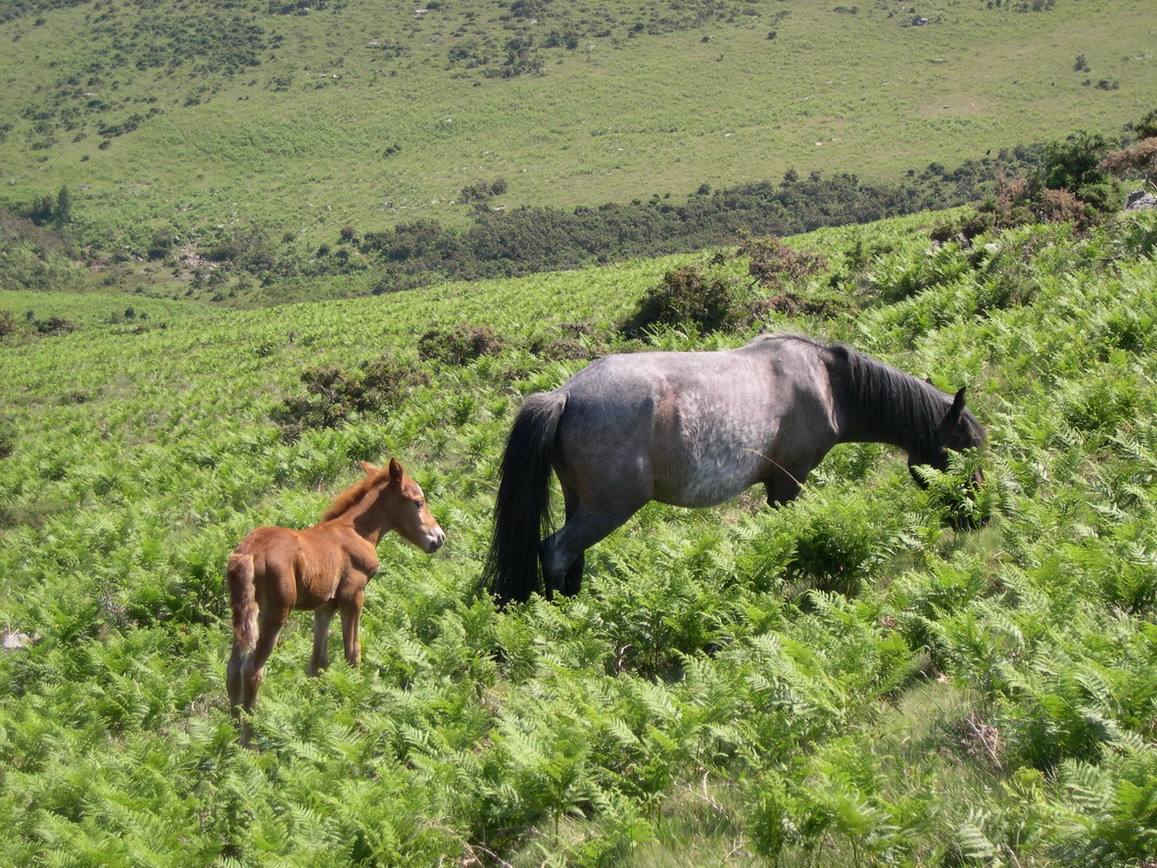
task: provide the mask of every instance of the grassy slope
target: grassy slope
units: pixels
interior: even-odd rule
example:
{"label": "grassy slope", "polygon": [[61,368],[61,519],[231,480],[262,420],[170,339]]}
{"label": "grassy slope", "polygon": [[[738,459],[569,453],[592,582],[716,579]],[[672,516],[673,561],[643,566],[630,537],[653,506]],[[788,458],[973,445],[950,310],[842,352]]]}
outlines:
{"label": "grassy slope", "polygon": [[[41,637],[30,649],[0,655],[0,847],[16,862],[207,864],[227,856],[245,863],[347,864],[372,854],[386,864],[426,864],[496,851],[518,864],[662,864],[755,862],[759,852],[820,864],[935,863],[968,857],[1031,864],[1127,864],[1152,857],[1153,795],[1154,533],[1156,271],[1153,221],[1115,226],[1077,243],[1065,227],[1018,230],[993,240],[1000,248],[928,252],[920,217],[809,236],[868,307],[824,320],[776,318],[774,324],[844,339],[946,387],[968,383],[973,407],[989,429],[992,524],[972,535],[945,531],[934,503],[909,483],[903,462],[880,447],[844,447],[827,458],[795,506],[771,513],[748,499],[715,511],[649,507],[591,553],[583,595],[499,613],[472,593],[487,540],[495,462],[519,395],[555,385],[580,363],[536,359],[525,346],[563,321],[611,322],[679,258],[513,281],[445,286],[380,298],[227,313],[136,298],[0,293],[0,308],[75,315],[85,328],[73,334],[1,347],[0,381],[15,452],[0,462],[0,623]],[[296,616],[271,662],[258,724],[261,754],[238,751],[222,700],[227,635],[220,565],[234,542],[256,523],[307,524],[353,473],[354,459],[398,453],[422,482],[451,543],[432,560],[389,540],[366,606],[364,669],[305,679],[309,619]],[[431,384],[346,429],[282,444],[266,415],[309,363],[357,364],[387,351],[413,356],[413,337],[431,324],[492,321],[508,348],[463,369],[426,365]],[[746,333],[697,340],[669,332],[660,345],[687,348],[738,344]],[[131,303],[153,329],[107,322]],[[808,587],[843,587],[849,595],[801,596]]]}
{"label": "grassy slope", "polygon": [[[1145,5],[1128,0],[1060,1],[1047,13],[1019,13],[989,8],[980,0],[926,2],[915,8],[932,23],[913,28],[910,12],[886,3],[864,4],[854,16],[798,1],[735,4],[732,18],[677,32],[627,38],[632,21],[649,19],[629,7],[611,10],[610,37],[585,37],[576,49],[541,49],[544,75],[493,79],[448,63],[450,48],[490,39],[501,58],[503,6],[480,0],[455,3],[416,19],[412,4],[356,2],[304,16],[254,16],[264,33],[259,65],[228,74],[186,63],[170,71],[137,70],[131,62],[109,68],[114,38],[95,29],[99,19],[125,33],[142,13],[134,6],[82,5],[0,24],[0,114],[15,125],[0,147],[4,195],[22,201],[70,185],[79,215],[115,236],[146,223],[188,226],[256,220],[331,242],[342,224],[364,229],[427,215],[451,222],[464,212],[451,204],[461,188],[479,178],[509,181],[502,203],[571,207],[776,177],[786,170],[855,171],[871,179],[890,179],[934,160],[948,164],[1018,143],[1047,139],[1077,128],[1114,130],[1148,110],[1157,85],[1157,66],[1144,49],[1153,23]],[[30,106],[79,111],[77,126],[53,134],[57,144],[32,151],[34,120],[21,114]],[[161,112],[101,150],[98,127],[153,109]],[[542,43],[549,28],[583,18],[581,6],[566,12],[546,6],[540,24],[525,26]],[[399,57],[368,46],[373,39],[400,45]],[[94,80],[84,70],[95,58],[107,66]],[[88,93],[109,105],[105,111],[87,109]],[[1100,79],[1120,84],[1116,91],[1095,87]],[[1083,53],[1092,71],[1072,69]]]}

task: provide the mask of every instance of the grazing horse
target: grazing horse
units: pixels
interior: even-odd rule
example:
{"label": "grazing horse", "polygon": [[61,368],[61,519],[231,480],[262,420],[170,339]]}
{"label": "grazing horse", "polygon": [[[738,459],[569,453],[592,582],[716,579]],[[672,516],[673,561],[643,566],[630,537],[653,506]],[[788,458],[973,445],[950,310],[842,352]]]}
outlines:
{"label": "grazing horse", "polygon": [[365,586],[378,569],[377,543],[391,529],[425,552],[432,553],[444,544],[445,534],[427,508],[421,487],[406,475],[400,463],[392,458],[384,470],[362,461],[365,477],[337,496],[316,525],[299,531],[282,527],[260,527],[250,532],[229,557],[226,574],[232,607],[234,639],[227,671],[227,683],[232,712],[241,724],[241,742],[248,745],[251,733],[249,721],[240,712],[252,712],[264,673],[264,666],[276,643],[279,631],[293,609],[314,610],[314,644],[308,671],[314,677],[328,666],[327,643],[332,616],[340,612],[346,660],[355,667],[360,661],[359,625]]}
{"label": "grazing horse", "polygon": [[[882,442],[907,450],[910,464],[946,469],[949,451],[982,445],[985,433],[965,405],[963,387],[953,397],[914,377],[844,346],[825,346],[795,335],[764,335],[739,349],[713,352],[652,352],[610,355],[593,362],[554,391],[529,395],[514,421],[501,464],[492,538],[483,577],[499,604],[525,600],[540,587],[540,566],[545,575],[545,593],[575,594],[580,588],[585,550],[608,535],[651,499],[688,508],[722,504],[758,482],[765,486],[768,503],[776,507],[795,498],[808,474],[837,443]],[[539,543],[548,530],[551,467],[559,477],[565,505],[565,525]]]}

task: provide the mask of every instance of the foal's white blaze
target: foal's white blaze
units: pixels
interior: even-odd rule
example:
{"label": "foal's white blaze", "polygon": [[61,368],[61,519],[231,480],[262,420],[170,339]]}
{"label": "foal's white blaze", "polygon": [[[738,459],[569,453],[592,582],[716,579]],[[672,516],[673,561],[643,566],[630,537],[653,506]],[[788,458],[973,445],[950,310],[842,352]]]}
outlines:
{"label": "foal's white blaze", "polygon": [[445,533],[429,511],[426,505],[424,493],[419,486],[415,485],[417,492],[416,506],[420,511],[423,524],[423,534],[420,541],[415,541],[416,545],[426,553],[432,553],[436,551],[444,544],[446,537]]}

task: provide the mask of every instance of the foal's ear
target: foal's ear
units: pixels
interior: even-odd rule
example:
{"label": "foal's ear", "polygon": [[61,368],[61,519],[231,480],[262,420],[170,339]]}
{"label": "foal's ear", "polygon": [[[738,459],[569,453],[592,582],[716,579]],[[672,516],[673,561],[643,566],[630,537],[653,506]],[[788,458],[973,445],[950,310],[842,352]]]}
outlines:
{"label": "foal's ear", "polygon": [[365,473],[368,475],[373,474],[379,472],[379,468],[376,467],[368,462],[364,461],[359,461],[360,465]]}
{"label": "foal's ear", "polygon": [[391,482],[395,484],[400,484],[404,474],[403,466],[395,459],[391,457],[389,465],[389,471]]}
{"label": "foal's ear", "polygon": [[965,406],[965,397],[966,387],[961,387],[955,395],[951,406],[944,419],[943,424],[950,426],[956,426],[960,422]]}

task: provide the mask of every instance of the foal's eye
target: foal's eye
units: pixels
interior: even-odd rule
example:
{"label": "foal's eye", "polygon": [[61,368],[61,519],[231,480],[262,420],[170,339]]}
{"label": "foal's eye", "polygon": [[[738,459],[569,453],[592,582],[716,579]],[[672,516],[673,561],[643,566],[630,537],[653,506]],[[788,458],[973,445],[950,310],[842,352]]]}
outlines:
{"label": "foal's eye", "polygon": [[414,501],[414,505],[419,509],[423,508],[425,504],[423,500],[419,499]]}

